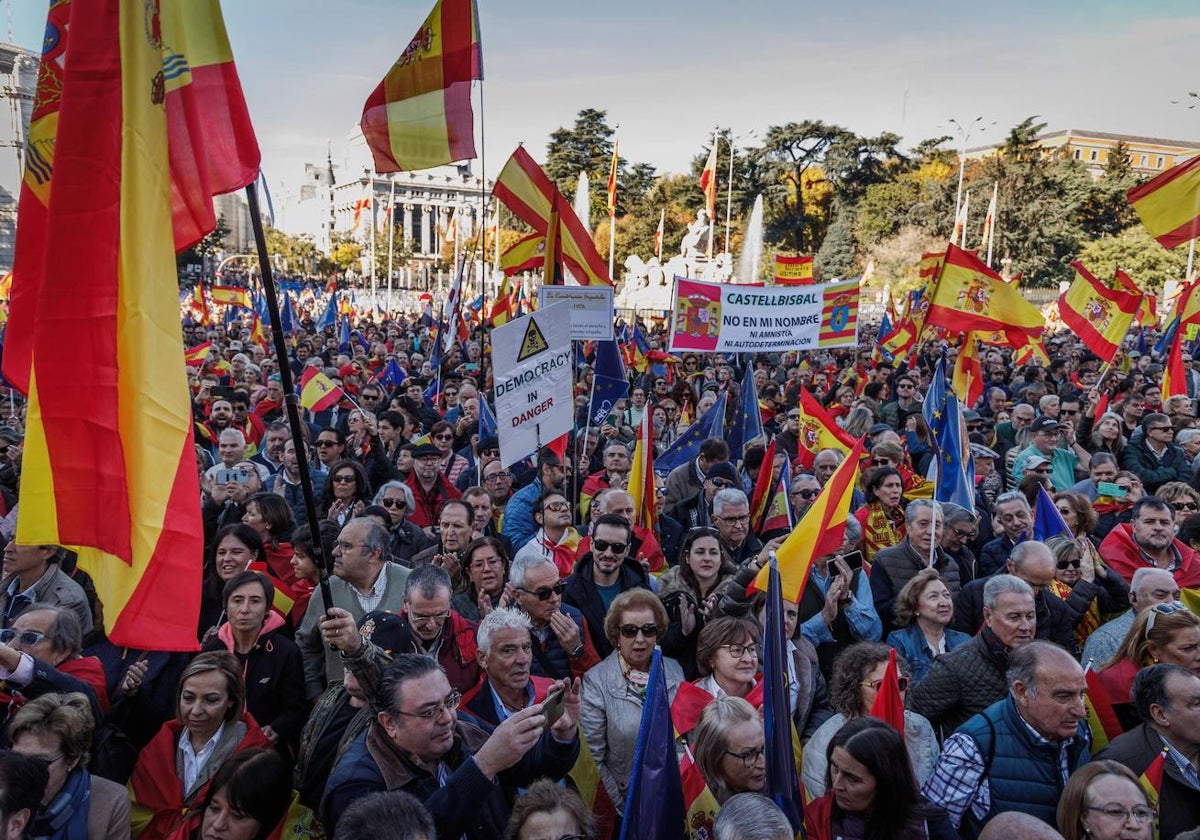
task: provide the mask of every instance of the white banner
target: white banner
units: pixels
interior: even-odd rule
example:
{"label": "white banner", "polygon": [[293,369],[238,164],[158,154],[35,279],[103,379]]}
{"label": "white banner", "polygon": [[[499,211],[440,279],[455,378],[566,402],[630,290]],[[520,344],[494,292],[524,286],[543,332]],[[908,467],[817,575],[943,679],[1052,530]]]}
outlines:
{"label": "white banner", "polygon": [[494,371],[496,414],[502,463],[506,467],[535,453],[539,445],[543,446],[571,430],[574,418],[573,401],[570,303],[561,302],[514,320],[492,331],[491,336]]}
{"label": "white banner", "polygon": [[614,288],[610,286],[543,286],[538,288],[538,303],[540,310],[562,301],[569,302],[570,308],[571,339],[584,341],[591,340],[614,340]]}
{"label": "white banner", "polygon": [[676,277],[669,348],[671,352],[775,352],[856,345],[860,284],[857,279],[824,285],[770,287],[713,283]]}

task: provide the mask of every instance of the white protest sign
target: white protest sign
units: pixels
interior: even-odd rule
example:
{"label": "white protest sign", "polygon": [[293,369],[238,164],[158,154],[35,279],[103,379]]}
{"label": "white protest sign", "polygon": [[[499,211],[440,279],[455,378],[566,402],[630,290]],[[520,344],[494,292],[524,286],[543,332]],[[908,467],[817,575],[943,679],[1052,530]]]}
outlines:
{"label": "white protest sign", "polygon": [[614,340],[614,288],[610,286],[572,286],[542,285],[538,291],[539,309],[545,309],[558,302],[568,302],[570,307],[571,340]]}
{"label": "white protest sign", "polygon": [[536,452],[539,445],[544,445],[572,430],[574,422],[570,304],[561,302],[505,324],[491,332],[497,426],[502,464],[506,467]]}

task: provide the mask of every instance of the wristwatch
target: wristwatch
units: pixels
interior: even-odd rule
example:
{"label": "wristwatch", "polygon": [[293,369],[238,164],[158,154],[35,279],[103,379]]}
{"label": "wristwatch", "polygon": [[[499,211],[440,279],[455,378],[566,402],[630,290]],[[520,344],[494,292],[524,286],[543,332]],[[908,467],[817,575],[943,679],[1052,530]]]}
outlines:
{"label": "wristwatch", "polygon": [[574,659],[578,659],[582,654],[584,650],[584,646],[582,641],[574,652],[569,653],[569,658]]}

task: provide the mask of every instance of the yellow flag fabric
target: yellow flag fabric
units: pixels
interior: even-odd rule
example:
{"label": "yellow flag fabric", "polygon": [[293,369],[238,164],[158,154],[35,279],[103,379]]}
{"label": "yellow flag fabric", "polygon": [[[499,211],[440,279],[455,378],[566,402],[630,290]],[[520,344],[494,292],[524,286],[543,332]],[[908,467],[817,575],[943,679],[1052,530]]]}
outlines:
{"label": "yellow flag fabric", "polygon": [[1148,232],[1165,248],[1172,248],[1200,237],[1200,154],[1164,172],[1148,182],[1128,191],[1128,198]]}
{"label": "yellow flag fabric", "polygon": [[955,334],[970,331],[1001,331],[1007,334],[1011,345],[1019,346],[1028,339],[1040,338],[1045,320],[1037,308],[1022,297],[1018,288],[1006,282],[974,255],[950,244],[938,281],[929,295],[929,307],[925,317],[924,327],[940,326]]}

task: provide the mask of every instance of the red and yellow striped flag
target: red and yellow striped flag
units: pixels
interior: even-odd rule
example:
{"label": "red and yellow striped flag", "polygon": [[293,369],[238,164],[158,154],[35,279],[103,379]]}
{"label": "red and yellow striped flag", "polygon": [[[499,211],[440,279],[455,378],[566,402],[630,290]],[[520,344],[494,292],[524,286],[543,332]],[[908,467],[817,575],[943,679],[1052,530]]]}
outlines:
{"label": "red and yellow striped flag", "polygon": [[545,236],[537,233],[525,235],[502,253],[500,257],[500,268],[507,277],[513,274],[542,267],[546,245]]}
{"label": "red and yellow striped flag", "polygon": [[1084,670],[1088,691],[1085,700],[1088,724],[1092,734],[1092,744],[1091,748],[1094,753],[1101,750],[1122,733],[1122,728],[1107,692],[1089,662]]}
{"label": "red and yellow striped flag", "polygon": [[1162,173],[1146,183],[1129,190],[1127,196],[1148,232],[1165,248],[1173,248],[1200,237],[1200,154]]}
{"label": "red and yellow striped flag", "polygon": [[184,354],[185,365],[192,367],[202,367],[210,354],[213,342],[207,341],[187,349]]}
{"label": "red and yellow striped flag", "polygon": [[610,171],[607,184],[607,205],[610,218],[614,218],[616,213],[618,184],[618,154],[619,138],[614,141],[614,145],[610,167]]}
{"label": "red and yellow striped flag", "polygon": [[343,389],[335,384],[331,379],[311,365],[305,367],[301,377],[300,387],[301,391],[299,401],[301,406],[315,413],[330,407],[336,404],[346,396]]}
{"label": "red and yellow striped flag", "polygon": [[1111,363],[1141,306],[1143,294],[1111,286],[1102,282],[1089,272],[1079,260],[1071,263],[1076,272],[1075,280],[1067,290],[1060,295],[1058,302],[1059,312],[1064,324],[1083,340],[1084,344],[1106,364]]}
{"label": "red and yellow striped flag", "polygon": [[483,78],[477,7],[474,0],[439,0],[414,37],[366,101],[360,124],[378,173],[425,169],[475,157],[471,100],[471,81]]}
{"label": "red and yellow striped flag", "polygon": [[[22,544],[61,544],[77,551],[105,606],[108,636],[118,646],[162,650],[196,649],[202,539],[189,393],[183,369],[173,245],[207,232],[213,218],[210,189],[236,187],[248,168],[250,181],[259,164],[216,2],[169,0],[147,6],[115,0],[53,3],[28,142],[37,150],[29,156],[21,195],[12,314],[3,374],[30,396],[17,539]],[[235,145],[224,151],[204,145],[219,135]]]}
{"label": "red and yellow striped flag", "polygon": [[937,282],[927,294],[929,304],[923,327],[941,326],[955,333],[974,330],[983,332],[996,331],[1004,332],[1013,346],[1020,346],[1026,341],[1041,337],[1045,320],[1037,308],[1022,297],[1017,287],[1006,282],[971,253],[950,244]]}
{"label": "red and yellow striped flag", "polygon": [[634,524],[653,531],[658,530],[658,515],[653,458],[653,427],[649,412],[644,412],[642,421],[638,428],[633,459],[627,485],[634,504]]}
{"label": "red and yellow striped flag", "polygon": [[[1155,757],[1142,773],[1139,779],[1140,784],[1148,799],[1151,807],[1158,809],[1160,802],[1162,784],[1168,748],[1165,748]],[[1156,820],[1154,836],[1158,837],[1158,824]]]}
{"label": "red and yellow striped flag", "polygon": [[775,258],[774,281],[776,285],[808,285],[814,283],[813,264],[814,258],[810,255],[791,255],[777,254]]}
{"label": "red and yellow striped flag", "polygon": [[[705,207],[709,217],[710,226],[713,222],[716,203],[717,169],[717,153],[718,137],[714,135],[713,143],[707,160],[699,180],[699,184],[705,196]],[[710,233],[710,242],[712,237]]]}
{"label": "red and yellow striped flag", "polygon": [[952,388],[966,409],[972,409],[977,405],[984,391],[984,377],[981,363],[979,359],[976,339],[974,333],[967,333],[957,356],[952,378]]}
{"label": "red and yellow striped flag", "polygon": [[213,304],[250,308],[251,302],[248,289],[231,286],[212,286],[210,292],[210,299]]}

